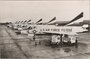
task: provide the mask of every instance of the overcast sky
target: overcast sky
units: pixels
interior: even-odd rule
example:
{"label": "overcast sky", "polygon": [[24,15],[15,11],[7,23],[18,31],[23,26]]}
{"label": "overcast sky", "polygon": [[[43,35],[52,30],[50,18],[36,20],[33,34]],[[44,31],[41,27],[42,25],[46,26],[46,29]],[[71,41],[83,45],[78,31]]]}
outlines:
{"label": "overcast sky", "polygon": [[64,21],[62,20],[68,21],[69,19],[69,21],[73,19],[75,17],[82,12],[84,12],[84,17],[81,19],[79,20],[90,20],[89,7],[90,7],[89,5],[89,1],[0,1],[0,22],[4,22],[9,21],[13,22],[21,20],[29,20],[31,19],[32,21],[36,21],[40,19],[41,18],[43,19],[43,23],[45,20],[45,22],[50,20],[54,17],[56,16],[56,21]]}

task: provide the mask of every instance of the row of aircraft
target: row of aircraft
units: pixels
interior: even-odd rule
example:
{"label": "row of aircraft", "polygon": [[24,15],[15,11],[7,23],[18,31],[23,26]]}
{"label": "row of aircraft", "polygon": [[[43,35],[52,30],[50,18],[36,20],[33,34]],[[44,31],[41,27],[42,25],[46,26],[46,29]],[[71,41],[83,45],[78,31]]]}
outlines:
{"label": "row of aircraft", "polygon": [[51,42],[54,43],[58,43],[63,42],[67,43],[68,42],[72,43],[76,43],[77,39],[79,33],[86,31],[88,31],[87,28],[88,28],[88,24],[85,24],[81,26],[70,26],[72,22],[76,21],[77,20],[78,20],[83,17],[83,12],[82,12],[73,19],[67,23],[63,25],[53,24],[50,23],[55,20],[56,20],[56,17],[53,18],[53,19],[46,23],[40,23],[42,20],[42,18],[38,21],[35,23],[32,22],[31,24],[31,20],[27,21],[28,20],[24,21],[18,21],[14,23],[8,25],[8,27],[10,27],[16,30],[18,30],[18,32],[16,33],[25,34],[42,34],[40,35],[45,34],[45,35],[50,34],[51,36]]}

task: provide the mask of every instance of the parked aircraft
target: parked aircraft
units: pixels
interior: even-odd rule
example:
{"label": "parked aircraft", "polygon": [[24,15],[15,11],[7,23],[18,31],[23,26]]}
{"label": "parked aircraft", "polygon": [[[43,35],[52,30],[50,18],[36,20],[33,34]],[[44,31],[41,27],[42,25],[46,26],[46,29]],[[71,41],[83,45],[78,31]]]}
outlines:
{"label": "parked aircraft", "polygon": [[[56,26],[59,24],[51,25],[48,23],[47,23],[40,25],[35,24],[33,29],[29,30],[29,33],[40,34],[50,34],[51,36],[51,42],[55,43],[60,42],[67,42],[76,43],[77,41],[78,32],[79,33],[85,31],[87,31],[86,27],[87,29],[88,25],[86,24],[82,26],[68,26],[70,25],[68,24],[72,25],[69,23],[71,23],[83,17],[83,12],[81,13],[72,20],[66,24],[62,26]],[[68,39],[65,39],[66,38]]]}
{"label": "parked aircraft", "polygon": [[[53,21],[57,19],[56,18],[55,16],[53,19],[46,23],[38,23],[43,20],[41,19],[35,23],[32,23],[28,24],[27,21],[25,21],[23,22],[27,24],[22,24],[22,21],[20,24],[20,21],[15,24],[14,25],[15,28],[16,26],[19,31],[20,29],[20,33],[24,34],[22,33],[27,34],[32,34],[30,33],[36,34],[32,36],[35,36],[37,34],[50,34],[51,36],[51,42],[54,43],[60,43],[65,42],[65,43],[69,42],[72,43],[76,43],[77,41],[78,33],[85,31],[87,31],[87,29],[85,29],[89,26],[86,24],[85,24],[82,26],[70,26],[72,22],[76,21],[77,20],[78,20],[83,17],[83,12],[82,12],[72,20],[62,25],[56,24],[58,23],[54,24],[49,23]],[[23,29],[23,26],[27,27],[25,28],[27,29]],[[18,27],[19,24],[21,27]]]}

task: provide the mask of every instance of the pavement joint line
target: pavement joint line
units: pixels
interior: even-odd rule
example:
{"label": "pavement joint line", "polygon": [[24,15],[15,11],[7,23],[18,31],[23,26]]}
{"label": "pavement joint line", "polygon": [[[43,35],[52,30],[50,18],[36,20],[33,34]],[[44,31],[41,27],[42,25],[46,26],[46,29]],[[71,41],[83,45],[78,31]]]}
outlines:
{"label": "pavement joint line", "polygon": [[80,41],[79,42],[81,43],[90,44],[90,42]]}
{"label": "pavement joint line", "polygon": [[[18,41],[18,43],[21,42],[29,42],[27,41]],[[6,44],[15,44],[13,43],[3,43]],[[0,45],[4,45],[2,44],[0,44]]]}
{"label": "pavement joint line", "polygon": [[12,36],[11,33],[9,33],[7,29],[6,30],[6,26],[5,29],[8,34],[11,38],[12,40],[13,38],[14,42],[16,45],[20,50],[23,55],[28,59],[29,59],[29,56],[22,50],[20,46],[17,42]]}

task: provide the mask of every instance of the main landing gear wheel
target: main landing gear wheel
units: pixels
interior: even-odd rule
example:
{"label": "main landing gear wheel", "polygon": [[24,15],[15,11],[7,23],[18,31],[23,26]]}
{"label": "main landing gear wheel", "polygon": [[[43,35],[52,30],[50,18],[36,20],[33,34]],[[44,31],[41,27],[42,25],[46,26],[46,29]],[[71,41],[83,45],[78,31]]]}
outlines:
{"label": "main landing gear wheel", "polygon": [[76,38],[75,43],[75,47],[78,48],[78,40]]}

